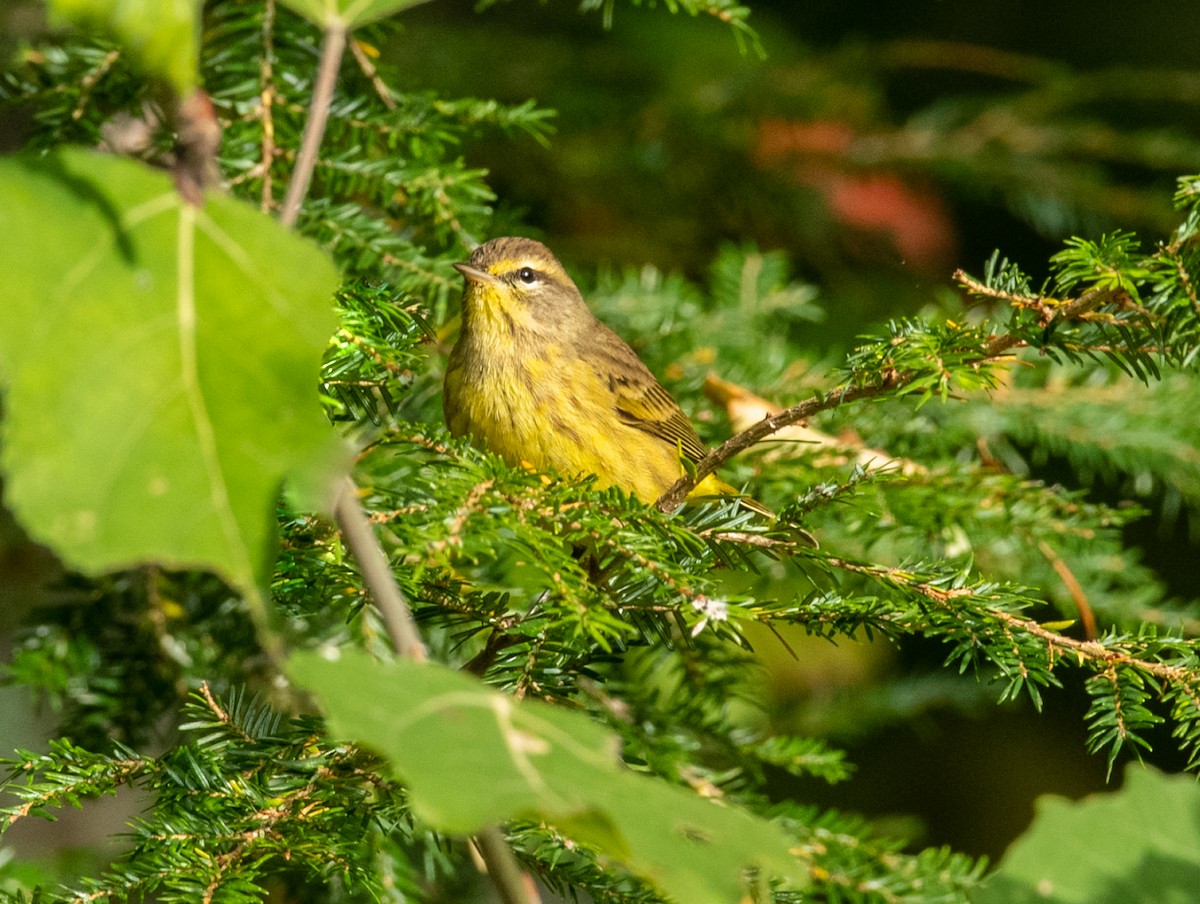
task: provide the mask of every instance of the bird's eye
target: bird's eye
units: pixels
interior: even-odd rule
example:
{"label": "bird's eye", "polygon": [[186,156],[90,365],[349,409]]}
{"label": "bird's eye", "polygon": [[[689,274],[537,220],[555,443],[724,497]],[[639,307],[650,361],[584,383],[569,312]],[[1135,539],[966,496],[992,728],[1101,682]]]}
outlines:
{"label": "bird's eye", "polygon": [[537,281],[537,274],[532,268],[524,267],[518,271],[517,276],[523,283],[532,284]]}

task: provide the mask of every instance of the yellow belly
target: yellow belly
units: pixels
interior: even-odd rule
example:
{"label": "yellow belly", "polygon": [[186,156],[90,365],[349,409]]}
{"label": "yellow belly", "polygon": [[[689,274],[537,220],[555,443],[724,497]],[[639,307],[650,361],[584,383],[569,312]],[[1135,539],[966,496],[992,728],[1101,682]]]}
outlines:
{"label": "yellow belly", "polygon": [[519,360],[490,358],[460,350],[461,343],[450,357],[445,386],[444,406],[448,427],[455,436],[470,436],[514,467],[527,463],[540,470],[570,475],[595,474],[601,487],[617,486],[650,504],[683,474],[676,449],[650,434],[622,422],[613,406],[611,393],[587,363],[565,358],[551,345],[542,356],[524,356]]}

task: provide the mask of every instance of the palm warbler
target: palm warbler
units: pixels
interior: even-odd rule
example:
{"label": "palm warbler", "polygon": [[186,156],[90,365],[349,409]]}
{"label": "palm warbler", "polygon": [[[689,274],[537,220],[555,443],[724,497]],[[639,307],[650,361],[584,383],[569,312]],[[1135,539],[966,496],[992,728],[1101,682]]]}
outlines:
{"label": "palm warbler", "polygon": [[[454,436],[471,436],[513,466],[527,465],[568,475],[595,474],[601,486],[618,486],[649,505],[682,475],[681,456],[695,463],[707,450],[684,413],[629,346],[591,313],[574,282],[546,246],[529,238],[495,238],[473,250],[469,263],[455,265],[465,278],[461,334],[450,355],[444,385],[444,410],[447,423]],[[710,474],[691,493],[691,498],[738,494],[735,489]],[[770,517],[770,512],[753,500],[741,497],[746,506]]]}

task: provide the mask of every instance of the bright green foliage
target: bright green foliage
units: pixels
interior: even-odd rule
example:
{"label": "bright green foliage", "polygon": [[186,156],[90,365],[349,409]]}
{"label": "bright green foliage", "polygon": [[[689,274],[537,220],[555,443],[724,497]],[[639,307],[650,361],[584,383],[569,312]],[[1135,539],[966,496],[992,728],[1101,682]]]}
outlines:
{"label": "bright green foliage", "polygon": [[382,424],[395,418],[410,386],[428,358],[417,344],[430,333],[422,305],[415,303],[400,307],[390,286],[348,280],[343,286],[338,299],[341,315],[341,325],[328,349],[322,376],[322,386],[332,404],[331,418],[352,424]]}
{"label": "bright green foliage", "polygon": [[131,848],[102,876],[83,883],[80,894],[106,889],[120,900],[145,898],[187,904],[198,901],[249,902],[262,900],[261,879],[270,874],[285,886],[334,888],[353,901],[401,901],[416,892],[405,857],[435,843],[406,816],[400,789],[388,780],[366,781],[366,770],[379,770],[379,761],[356,749],[324,743],[319,724],[311,718],[285,722],[260,702],[235,693],[222,702],[205,689],[184,709],[184,740],[158,759],[140,755],[119,747],[112,756],[83,750],[66,741],[54,742],[46,755],[18,750],[18,781],[7,786],[20,802],[5,809],[8,814],[52,815],[55,809],[129,785],[151,794],[154,805],[133,827]]}
{"label": "bright green foliage", "polygon": [[666,274],[648,265],[636,271],[602,273],[597,287],[587,298],[605,322],[632,340],[639,353],[657,364],[656,373],[683,370],[687,384],[698,384],[717,361],[723,378],[747,385],[761,385],[785,373],[794,359],[795,346],[813,325],[824,320],[827,312],[818,304],[816,287],[794,280],[785,254],[778,251],[764,253],[752,245],[724,245],[710,265],[704,287],[693,286],[677,274]]}
{"label": "bright green foliage", "polygon": [[[1194,408],[1200,333],[1197,176],[1181,180],[1174,230],[1161,244],[1120,231],[1067,243],[1043,286],[998,254],[962,286],[980,302],[970,311],[946,289],[939,305],[868,332],[847,357],[813,344],[814,323],[845,320],[846,297],[795,279],[787,256],[746,243],[721,247],[699,283],[649,266],[592,275],[563,254],[598,313],[634,345],[715,445],[734,429],[699,393],[708,370],[783,403],[804,401],[825,437],[764,443],[726,465],[723,473],[820,537],[820,550],[781,549],[788,537],[730,504],[690,507],[672,518],[591,481],[513,469],[444,431],[439,387],[461,283],[451,264],[517,216],[503,212],[471,149],[515,142],[524,154],[563,154],[541,106],[440,96],[373,55],[393,43],[408,60],[426,51],[385,21],[352,33],[299,228],[338,264],[339,290],[325,259],[269,222],[287,187],[312,93],[319,28],[284,4],[223,0],[207,7],[200,67],[224,128],[219,163],[229,194],[185,210],[165,176],[129,162],[68,151],[33,163],[6,161],[0,224],[41,231],[0,248],[13,303],[0,308],[6,503],[41,537],[22,485],[35,452],[53,490],[87,490],[149,408],[131,402],[178,379],[179,292],[154,295],[155,318],[122,241],[144,256],[155,286],[177,286],[180,260],[217,283],[214,325],[192,351],[216,357],[213,436],[237,442],[228,496],[256,513],[258,558],[213,552],[223,573],[263,576],[275,526],[282,541],[270,580],[271,631],[255,630],[244,600],[211,575],[163,569],[200,563],[149,547],[118,560],[135,568],[91,580],[72,574],[26,621],[5,676],[40,693],[60,719],[61,741],[11,760],[15,824],[133,784],[148,803],[123,856],[87,878],[47,865],[40,899],[357,901],[476,900],[465,842],[437,835],[421,818],[462,831],[517,810],[536,817],[504,826],[522,866],[563,893],[625,903],[736,895],[740,865],[760,859],[809,883],[802,892],[756,888],[777,901],[966,902],[986,864],[942,848],[917,849],[857,816],[776,798],[780,773],[839,786],[855,769],[832,738],[919,716],[929,707],[1043,699],[1062,685],[1087,688],[1091,747],[1111,762],[1173,741],[1194,769],[1200,761],[1200,603],[1173,596],[1121,536],[1153,506],[1200,511]],[[1008,204],[1046,228],[1120,206],[1102,164],[1076,165],[1069,155],[1109,134],[1079,98],[1154,87],[1137,75],[1075,74],[1019,59],[1026,86],[1001,100],[934,104],[887,128],[850,130],[848,152],[1003,193]],[[162,163],[174,128],[122,47],[83,37],[29,50],[0,84],[0,96],[31,111],[29,150],[112,140],[133,122],[148,133],[137,153]],[[437,667],[370,665],[357,648],[385,655],[386,637],[337,528],[312,510],[329,429],[317,416],[319,394],[335,427],[360,446],[354,479]],[[765,648],[789,650],[803,632],[857,651],[868,640],[940,642],[947,665],[829,695],[789,722],[771,710],[758,668]],[[876,57],[852,49],[795,63],[786,75],[808,85],[802,115],[871,108],[880,67],[904,65],[902,45]],[[665,146],[750,134],[781,87],[753,77],[735,90],[693,93],[739,111],[732,126],[688,107],[663,127]],[[252,703],[240,687],[280,691],[264,636],[305,658],[339,730],[387,749],[388,761],[337,739],[293,697]],[[502,813],[494,791],[515,761],[502,742],[560,727],[587,748],[574,758],[551,746],[561,810],[526,772]],[[812,220],[765,203],[779,188],[763,172],[727,166],[719,199],[793,222]],[[448,719],[402,723],[396,715],[441,698],[443,679],[473,704],[462,741]],[[119,540],[173,544],[186,519],[148,528],[147,499],[127,497]],[[1116,156],[1172,169],[1196,158],[1194,141],[1167,141],[1155,158],[1132,131]],[[237,347],[259,366],[284,361],[283,391],[235,383]],[[89,299],[93,328],[80,339],[46,299]],[[667,6],[746,27],[740,3],[678,1]],[[108,203],[112,218],[50,176],[56,159]],[[273,275],[253,292],[231,270],[238,250]],[[1069,464],[1071,489],[1036,479],[1047,456]],[[1110,506],[1087,492],[1103,480],[1146,505]],[[195,455],[197,437],[166,430],[176,465]],[[1161,222],[1161,202],[1126,207],[1138,228]],[[0,859],[4,901],[32,888]],[[679,839],[676,812],[702,837],[735,836],[712,846]],[[276,494],[286,472],[308,474],[307,493]],[[93,254],[105,277],[64,283]],[[649,796],[661,803],[641,827],[627,817]],[[638,192],[637,166],[618,153],[615,163]],[[500,710],[532,724],[497,733]],[[71,538],[52,535],[63,556],[81,561]],[[386,7],[340,7],[339,22]],[[46,404],[66,375],[71,395]]]}
{"label": "bright green foliage", "polygon": [[1074,802],[1052,797],[1040,800],[1032,830],[1008,851],[998,870],[974,899],[980,904],[1089,904],[1121,901],[1130,904],[1184,904],[1194,900],[1200,879],[1200,788],[1190,776],[1165,776],[1152,769],[1132,765],[1126,771],[1122,790]]}
{"label": "bright green foliage", "polygon": [[51,22],[80,25],[97,24],[103,29],[113,34],[126,46],[135,52],[145,67],[154,74],[166,78],[180,95],[185,95],[195,87],[199,38],[200,0],[50,0]]}
{"label": "bright green foliage", "polygon": [[80,152],[65,152],[45,160],[5,160],[0,185],[0,264],[7,276],[7,297],[0,319],[0,358],[7,381],[4,457],[7,500],[29,532],[79,570],[95,573],[147,563],[213,569],[249,595],[266,584],[274,554],[273,502],[288,474],[333,474],[337,445],[307,388],[317,380],[320,354],[334,322],[329,300],[337,279],[330,264],[311,245],[267,222],[243,203],[215,196],[198,209],[180,199],[168,177],[131,161]]}
{"label": "bright green foliage", "polygon": [[[619,767],[616,737],[601,730],[584,716],[537,702],[516,702],[442,666],[399,661],[384,665],[361,654],[347,654],[329,662],[311,654],[293,661],[292,672],[300,682],[317,692],[327,711],[334,735],[383,751],[410,789],[413,812],[436,829],[463,834],[516,818],[538,818],[647,878],[678,901],[718,904],[738,897],[744,868],[754,865],[773,878],[787,877],[796,889],[806,884],[807,871],[792,858],[786,833],[736,808],[722,808],[659,781],[638,776]],[[488,775],[487,793],[462,778],[475,775]]]}

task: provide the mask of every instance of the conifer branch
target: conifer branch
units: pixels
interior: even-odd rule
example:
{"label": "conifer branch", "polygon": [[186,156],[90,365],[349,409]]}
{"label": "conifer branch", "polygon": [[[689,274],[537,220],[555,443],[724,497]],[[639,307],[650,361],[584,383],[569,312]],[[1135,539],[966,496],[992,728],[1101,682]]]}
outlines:
{"label": "conifer branch", "polygon": [[[1000,623],[1006,628],[1037,639],[1045,649],[1047,671],[1063,653],[1070,654],[1079,665],[1089,664],[1100,674],[1114,673],[1118,669],[1131,669],[1175,688],[1200,713],[1200,670],[1186,663],[1178,664],[1146,657],[1137,652],[1136,645],[1119,640],[1079,639],[1066,636],[1034,620],[989,603],[980,597],[978,588],[967,586],[944,586],[919,576],[906,569],[851,561],[837,557],[821,557],[823,564],[845,571],[858,574],[916,594],[939,608],[983,602],[975,611]],[[1154,642],[1169,642],[1155,638]]]}
{"label": "conifer branch", "polygon": [[7,825],[11,826],[35,812],[52,807],[59,807],[83,797],[96,794],[99,783],[109,789],[131,784],[152,771],[153,762],[145,759],[114,759],[108,763],[102,781],[98,782],[98,776],[88,773],[75,775],[67,774],[60,764],[58,782],[51,788],[36,794],[26,794],[24,803],[6,808]]}
{"label": "conifer branch", "polygon": [[[922,375],[917,372],[886,371],[874,381],[860,385],[845,384],[828,395],[820,395],[768,416],[722,443],[697,463],[691,473],[681,478],[658,499],[657,508],[664,512],[675,511],[700,481],[734,456],[769,437],[784,427],[804,421],[818,413],[850,403],[881,396],[903,388]],[[1056,305],[1041,299],[1039,322],[1044,331],[1053,323],[1077,319],[1113,299],[1119,292],[1105,288],[1092,290],[1070,301]],[[996,360],[1014,349],[1029,346],[1029,340],[1013,332],[992,336],[967,363],[980,364]],[[977,291],[991,295],[995,293],[960,271],[955,272],[955,279],[973,292]]]}
{"label": "conifer branch", "polygon": [[1002,610],[989,609],[989,614],[1010,626],[1018,629],[1043,641],[1050,656],[1062,651],[1073,653],[1079,661],[1089,661],[1096,664],[1103,664],[1105,670],[1121,667],[1130,667],[1170,684],[1178,685],[1188,691],[1189,695],[1195,697],[1200,693],[1200,674],[1196,670],[1138,657],[1127,651],[1110,647],[1097,640],[1080,640],[1066,636],[1051,630],[1032,619],[1024,618]]}

